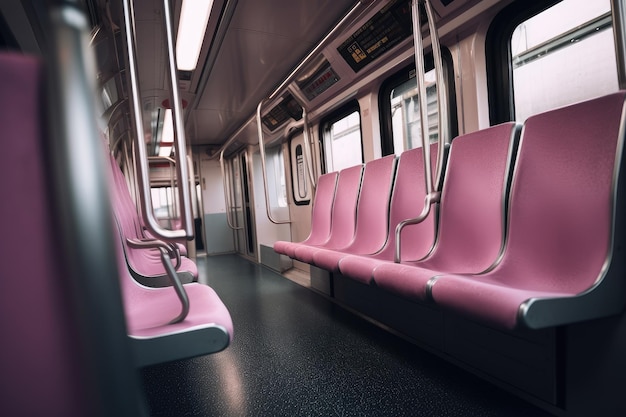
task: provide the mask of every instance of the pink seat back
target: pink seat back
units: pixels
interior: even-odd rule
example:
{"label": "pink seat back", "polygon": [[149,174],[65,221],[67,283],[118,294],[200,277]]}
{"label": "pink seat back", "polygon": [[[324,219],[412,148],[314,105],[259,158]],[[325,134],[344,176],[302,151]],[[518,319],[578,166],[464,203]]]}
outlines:
{"label": "pink seat back", "polygon": [[[130,366],[130,352],[120,311],[114,310],[120,303],[114,275],[108,282],[100,282],[109,270],[96,270],[84,277],[85,269],[98,267],[74,255],[87,253],[108,263],[107,236],[94,235],[94,247],[76,249],[72,231],[61,227],[62,222],[76,228],[81,221],[73,217],[60,222],[63,214],[58,212],[59,199],[84,196],[68,196],[71,185],[58,189],[54,180],[64,176],[52,169],[55,160],[44,156],[54,154],[51,149],[67,139],[49,134],[52,130],[47,122],[42,67],[37,60],[20,55],[1,53],[0,58],[0,118],[3,161],[0,165],[0,194],[4,197],[0,207],[0,216],[4,221],[0,279],[0,331],[2,338],[0,361],[0,385],[3,389],[0,412],[4,416],[79,416],[108,414],[127,415],[138,410],[133,405],[117,406],[135,402],[134,370]],[[85,175],[90,178],[82,182],[92,200],[84,202],[84,211],[97,205],[99,196],[90,180],[95,173],[87,168]],[[102,304],[93,305],[94,298],[106,301]],[[71,54],[64,58],[74,59]]]}
{"label": "pink seat back", "polygon": [[3,180],[0,184],[0,193],[4,196],[0,208],[0,217],[5,221],[2,250],[2,278],[0,282],[0,331],[3,337],[0,359],[0,385],[4,389],[11,388],[0,402],[0,415],[60,415],[77,416],[86,413],[86,386],[80,383],[82,372],[79,360],[80,352],[73,321],[67,306],[70,301],[67,295],[68,283],[63,280],[64,273],[55,245],[53,222],[41,149],[45,142],[44,118],[40,111],[40,91],[43,87],[40,65],[35,60],[15,55],[1,55],[0,60],[0,120],[2,127],[3,162],[0,166]]}
{"label": "pink seat back", "polygon": [[394,154],[385,157],[376,159],[366,163],[363,173],[362,183],[358,201],[356,223],[353,240],[346,249],[347,252],[359,254],[372,254],[380,250],[386,244],[389,214],[389,202],[395,170],[396,160]]}
{"label": "pink seat back", "polygon": [[505,204],[510,168],[519,130],[515,123],[505,123],[458,137],[452,142],[441,196],[437,242],[432,254],[424,262],[420,263],[421,267],[449,272],[466,273],[479,273],[491,266],[497,259],[503,247],[505,231]]}
{"label": "pink seat back", "polygon": [[338,175],[337,185],[334,202],[332,208],[332,221],[330,234],[328,239],[323,246],[327,248],[334,249],[345,247],[349,244],[353,237],[356,224],[356,210],[361,182],[363,168],[362,164],[341,170]]}
{"label": "pink seat back", "polygon": [[504,273],[516,287],[538,290],[577,293],[589,288],[599,279],[608,256],[612,234],[614,194],[614,172],[621,153],[620,130],[625,92],[614,94],[530,117],[525,123],[514,173],[510,202],[509,235],[504,257],[497,270]]}
{"label": "pink seat back", "polygon": [[332,219],[332,209],[335,196],[335,191],[337,184],[338,172],[333,172],[319,176],[312,208],[311,229],[310,234],[304,243],[315,245],[320,244],[326,241],[330,234]]}
{"label": "pink seat back", "polygon": [[[415,148],[404,152],[399,156],[396,176],[394,184],[390,207],[389,224],[388,232],[389,236],[385,246],[377,258],[390,261],[394,261],[395,249],[395,230],[398,224],[404,220],[417,217],[422,210],[426,196],[424,175],[423,152],[422,148]],[[402,260],[417,260],[426,256],[434,244],[436,229],[434,209],[421,223],[407,226],[401,236]],[[438,155],[438,144],[430,144],[430,151],[431,158],[434,162]],[[434,173],[436,166],[432,163],[432,170]]]}

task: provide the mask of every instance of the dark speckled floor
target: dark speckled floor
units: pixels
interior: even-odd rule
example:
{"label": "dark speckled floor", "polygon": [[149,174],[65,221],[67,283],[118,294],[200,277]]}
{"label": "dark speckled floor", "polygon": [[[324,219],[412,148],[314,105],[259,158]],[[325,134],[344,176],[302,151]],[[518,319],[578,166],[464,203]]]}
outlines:
{"label": "dark speckled floor", "polygon": [[234,342],[225,351],[209,356],[154,366],[141,371],[152,416],[495,416],[544,416],[548,414],[448,363],[386,332],[333,304],[319,295],[276,274],[234,255],[198,259],[201,280],[214,287],[230,310],[235,326]]}

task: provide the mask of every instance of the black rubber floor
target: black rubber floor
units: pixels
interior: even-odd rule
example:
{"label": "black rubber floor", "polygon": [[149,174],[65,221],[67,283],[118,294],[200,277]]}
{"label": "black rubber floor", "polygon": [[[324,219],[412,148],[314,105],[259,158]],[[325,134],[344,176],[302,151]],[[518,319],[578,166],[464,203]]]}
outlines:
{"label": "black rubber floor", "polygon": [[215,289],[229,309],[235,325],[234,342],[224,351],[213,355],[149,367],[141,371],[151,415],[156,416],[489,416],[497,417],[548,416],[545,412],[340,308],[321,296],[284,278],[273,272],[234,255],[198,259],[201,280]]}

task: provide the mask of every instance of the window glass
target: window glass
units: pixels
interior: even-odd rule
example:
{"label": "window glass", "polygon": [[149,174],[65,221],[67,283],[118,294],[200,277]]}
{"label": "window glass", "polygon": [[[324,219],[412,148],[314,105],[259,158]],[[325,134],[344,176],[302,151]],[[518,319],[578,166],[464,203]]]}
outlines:
{"label": "window glass", "polygon": [[267,150],[268,188],[269,186],[271,200],[269,205],[272,207],[287,207],[286,186],[284,163],[283,154],[283,150],[281,146],[276,146]]}
{"label": "window glass", "polygon": [[610,0],[565,0],[521,23],[513,32],[510,45],[512,57],[515,120],[523,121],[530,116],[554,108],[617,91],[618,83],[610,7]]}
{"label": "window glass", "polygon": [[[413,70],[409,79],[391,90],[389,98],[391,107],[391,112],[393,145],[395,154],[399,155],[405,150],[422,147],[422,141],[420,107],[415,71]],[[438,104],[435,71],[430,69],[425,75],[427,91],[428,135],[429,144],[438,140]]]}
{"label": "window glass", "polygon": [[360,123],[360,116],[358,110],[355,110],[337,120],[330,122],[324,123],[324,147],[326,168],[326,172],[338,171],[348,167],[363,163]]}

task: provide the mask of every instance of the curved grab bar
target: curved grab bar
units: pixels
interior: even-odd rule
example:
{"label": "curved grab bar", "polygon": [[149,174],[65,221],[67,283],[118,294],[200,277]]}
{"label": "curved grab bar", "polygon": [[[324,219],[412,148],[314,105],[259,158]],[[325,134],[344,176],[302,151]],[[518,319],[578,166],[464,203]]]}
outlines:
{"label": "curved grab bar", "polygon": [[175,270],[178,270],[181,264],[182,260],[180,252],[178,248],[175,243],[160,241],[161,240],[146,238],[148,239],[136,239],[126,238],[126,242],[129,247],[139,249],[163,249],[167,251],[171,259],[175,259],[176,263],[174,266]]}
{"label": "curved grab bar", "polygon": [[232,207],[230,197],[231,196],[230,183],[226,176],[225,172],[224,163],[224,153],[225,149],[223,149],[220,154],[220,165],[223,182],[223,186],[225,203],[226,215],[227,223],[230,228],[234,230],[240,230],[244,228],[241,226],[235,226],[230,217]]}
{"label": "curved grab bar", "polygon": [[143,219],[148,230],[156,236],[168,240],[184,238],[193,239],[192,218],[190,207],[190,193],[188,181],[184,180],[188,177],[186,161],[182,160],[187,154],[180,102],[178,91],[177,80],[176,60],[174,50],[170,1],[163,0],[168,62],[172,99],[174,141],[176,148],[177,172],[180,186],[178,187],[183,230],[168,230],[161,227],[157,222],[154,216],[152,202],[150,196],[149,171],[147,159],[147,151],[144,139],[143,120],[141,102],[139,93],[136,57],[134,10],[132,0],[123,0],[124,17],[126,42],[127,44],[133,115],[138,156],[138,163],[137,175],[140,186],[139,193]]}
{"label": "curved grab bar", "polygon": [[263,104],[265,100],[261,100],[258,105],[256,115],[257,127],[262,169],[263,188],[264,188],[266,214],[268,218],[272,223],[277,224],[287,224],[291,223],[290,220],[278,220],[274,219],[271,213],[266,168],[266,159],[261,116],[261,109]]}
{"label": "curved grab bar", "polygon": [[180,314],[169,322],[169,324],[174,324],[183,321],[188,315],[190,308],[190,304],[188,295],[177,274],[172,264],[167,250],[159,247],[161,254],[161,260],[178,298],[181,303],[181,310]]}
{"label": "curved grab bar", "polygon": [[415,218],[405,220],[401,222],[396,226],[395,233],[395,248],[394,263],[401,263],[401,233],[405,226],[419,223],[425,220],[428,215],[429,215],[432,205],[440,200],[440,195],[439,191],[434,193],[428,193],[425,198],[424,205],[422,212]]}

